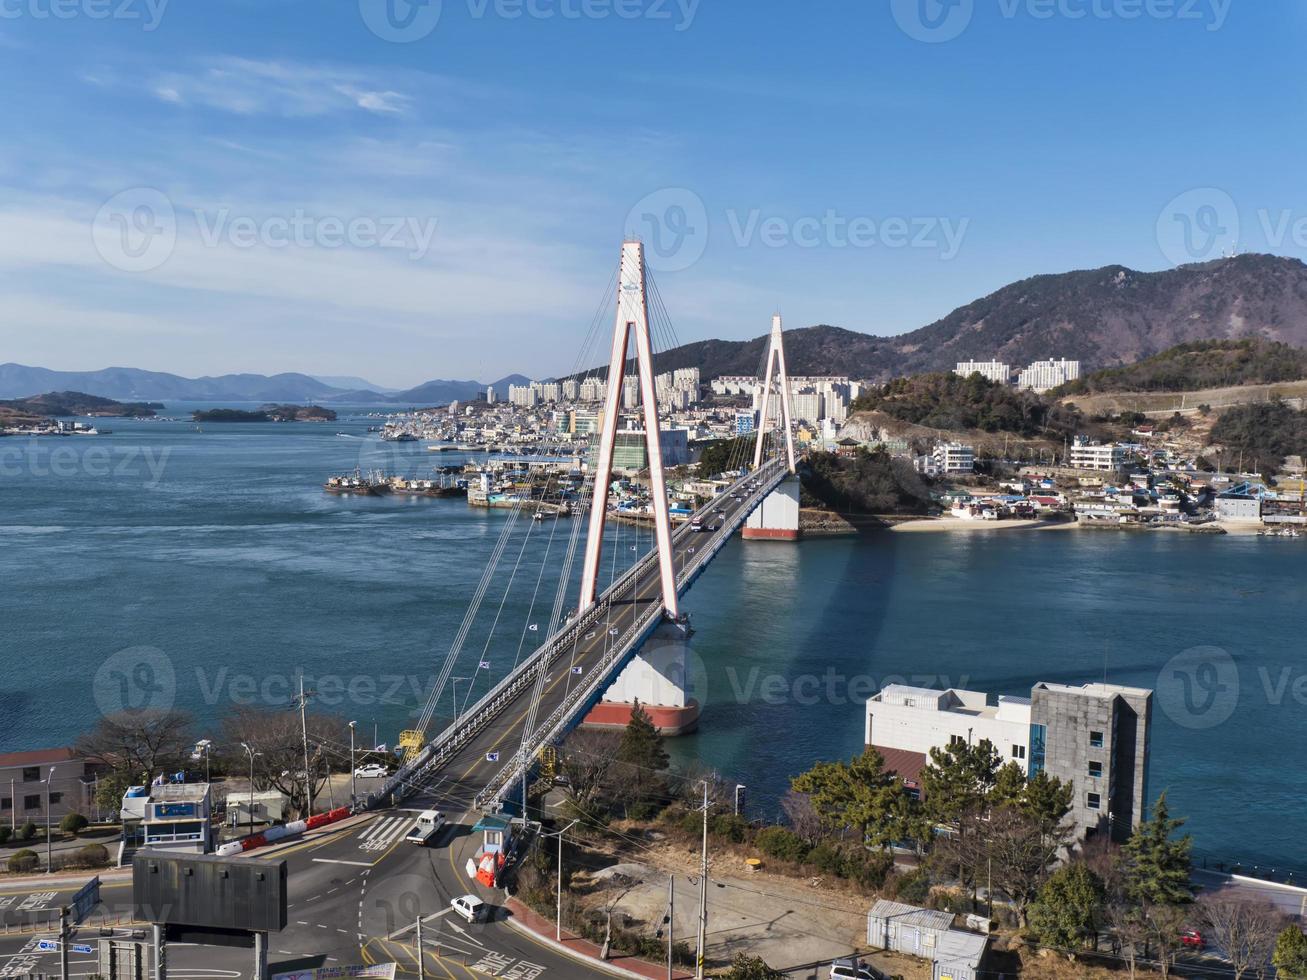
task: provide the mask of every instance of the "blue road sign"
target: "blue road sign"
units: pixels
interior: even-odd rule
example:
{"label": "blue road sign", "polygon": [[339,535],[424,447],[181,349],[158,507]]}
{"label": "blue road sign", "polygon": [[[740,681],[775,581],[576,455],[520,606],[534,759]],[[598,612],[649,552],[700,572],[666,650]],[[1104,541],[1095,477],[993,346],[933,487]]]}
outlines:
{"label": "blue road sign", "polygon": [[72,952],[83,954],[91,954],[95,952],[95,950],[93,946],[89,944],[73,944],[71,947]]}
{"label": "blue road sign", "polygon": [[60,945],[59,941],[53,940],[39,940],[37,944],[37,950],[42,952],[51,951],[57,951],[60,949]]}

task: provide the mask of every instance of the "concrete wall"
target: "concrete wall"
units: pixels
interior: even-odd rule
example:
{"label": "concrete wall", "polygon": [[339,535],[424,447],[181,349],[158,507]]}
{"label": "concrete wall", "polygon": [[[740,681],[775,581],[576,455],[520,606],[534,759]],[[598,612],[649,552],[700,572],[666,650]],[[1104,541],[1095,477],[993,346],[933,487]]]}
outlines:
{"label": "concrete wall", "polygon": [[791,476],[778,485],[776,489],[766,496],[760,505],[748,518],[742,533],[745,539],[796,540],[799,536],[799,510],[800,482],[797,476]]}

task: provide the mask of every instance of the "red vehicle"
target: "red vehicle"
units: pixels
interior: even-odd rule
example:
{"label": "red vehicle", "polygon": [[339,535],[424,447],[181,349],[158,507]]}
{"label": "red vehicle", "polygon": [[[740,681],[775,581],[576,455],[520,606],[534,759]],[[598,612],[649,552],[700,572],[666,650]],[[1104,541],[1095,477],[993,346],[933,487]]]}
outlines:
{"label": "red vehicle", "polygon": [[1201,949],[1205,947],[1205,939],[1199,931],[1194,929],[1187,929],[1180,934],[1180,943],[1187,948],[1196,949]]}

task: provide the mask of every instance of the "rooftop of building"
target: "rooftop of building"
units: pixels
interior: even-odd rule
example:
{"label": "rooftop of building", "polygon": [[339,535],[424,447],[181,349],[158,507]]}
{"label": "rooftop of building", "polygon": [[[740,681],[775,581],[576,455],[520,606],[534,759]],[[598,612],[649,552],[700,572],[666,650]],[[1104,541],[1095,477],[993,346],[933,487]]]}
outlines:
{"label": "rooftop of building", "polygon": [[952,913],[915,907],[881,898],[869,910],[869,917],[889,919],[898,923],[921,928],[947,930],[953,926],[954,917]]}
{"label": "rooftop of building", "polygon": [[1072,685],[1044,682],[1038,682],[1035,688],[1057,693],[1104,699],[1115,696],[1138,697],[1150,697],[1154,692],[1150,689],[1097,682],[1077,686]]}
{"label": "rooftop of building", "polygon": [[72,748],[65,747],[0,754],[0,769],[55,764],[81,758]]}
{"label": "rooftop of building", "polygon": [[869,700],[869,704],[878,703],[1004,721],[1029,722],[1031,698],[1001,694],[992,705],[987,693],[960,689],[941,690],[903,685],[888,685]]}

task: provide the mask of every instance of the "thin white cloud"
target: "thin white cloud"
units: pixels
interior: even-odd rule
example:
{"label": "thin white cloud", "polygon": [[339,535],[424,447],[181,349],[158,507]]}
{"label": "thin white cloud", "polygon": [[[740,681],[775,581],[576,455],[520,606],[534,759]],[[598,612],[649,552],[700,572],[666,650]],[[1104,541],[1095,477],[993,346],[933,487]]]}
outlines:
{"label": "thin white cloud", "polygon": [[199,70],[187,72],[170,71],[158,74],[151,83],[151,93],[167,103],[193,105],[244,116],[271,115],[292,118],[319,117],[358,109],[376,115],[402,115],[411,108],[412,98],[363,71],[341,67],[229,57],[208,60]]}

